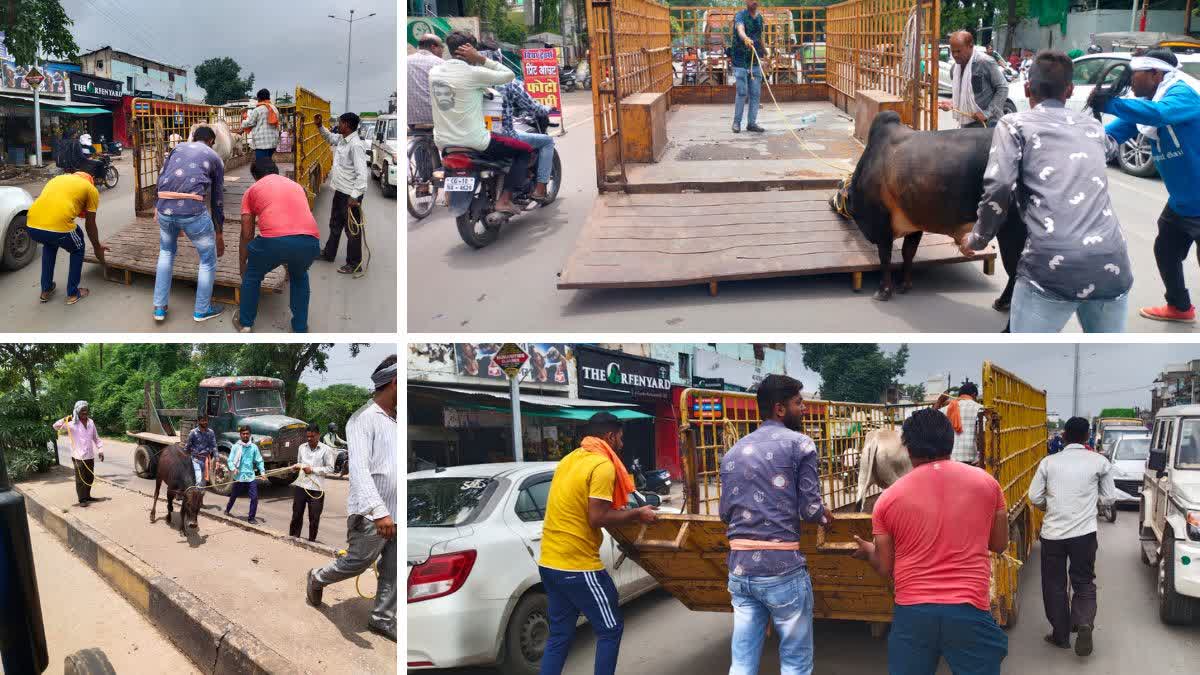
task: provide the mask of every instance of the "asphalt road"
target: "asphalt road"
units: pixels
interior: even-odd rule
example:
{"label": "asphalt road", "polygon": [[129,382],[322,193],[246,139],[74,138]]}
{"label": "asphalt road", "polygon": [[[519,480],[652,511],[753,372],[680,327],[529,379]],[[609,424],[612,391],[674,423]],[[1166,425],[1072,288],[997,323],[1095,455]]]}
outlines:
{"label": "asphalt road", "polygon": [[[1021,571],[1019,596],[1021,617],[1008,632],[1009,652],[1001,672],[1014,674],[1065,675],[1085,672],[1092,675],[1195,673],[1195,653],[1200,644],[1200,626],[1172,627],[1159,622],[1152,570],[1139,561],[1135,511],[1121,511],[1116,524],[1100,523],[1097,580],[1099,590],[1095,654],[1083,660],[1070,651],[1053,648],[1042,641],[1049,628],[1042,611],[1038,548]],[[627,605],[624,612],[625,625],[618,671],[624,673],[687,673],[691,675],[722,675],[728,672],[732,614],[692,612],[666,593],[659,590]],[[856,622],[818,621],[815,626],[815,673],[832,675],[886,672],[886,640],[871,638],[866,624]],[[591,673],[595,642],[589,627],[578,630],[564,673],[583,675]],[[765,673],[779,673],[778,640],[772,636],[766,643],[759,671]],[[447,675],[492,675],[492,669],[441,670]],[[951,673],[944,663],[938,673]]]}
{"label": "asphalt road", "polygon": [[[133,471],[133,454],[137,444],[107,439],[103,441],[105,462],[95,462],[97,476],[150,496],[154,495],[154,480],[138,478]],[[332,478],[325,481],[326,489],[325,504],[318,529],[317,542],[340,548],[345,546],[347,517],[346,508],[349,485],[348,480]],[[290,485],[276,486],[260,483],[257,517],[259,526],[287,534],[292,512],[293,489]],[[204,510],[213,513],[222,512],[228,499],[210,491],[205,497]],[[243,519],[248,515],[249,497],[240,497],[234,506],[232,514]],[[64,442],[59,442],[60,464],[71,466],[69,446]],[[112,488],[101,484],[93,487],[93,496],[103,497],[103,490]],[[308,524],[306,511],[301,534],[302,538],[308,538]],[[165,487],[160,493],[160,510],[165,510]]]}
{"label": "asphalt road", "polygon": [[[190,320],[195,294],[195,284],[183,282],[173,284],[169,302],[174,311],[168,321],[157,325],[152,318],[154,278],[136,274],[132,286],[106,281],[99,265],[84,263],[81,285],[89,288],[93,294],[71,307],[64,303],[68,260],[66,254],[59,252],[55,274],[59,289],[51,303],[39,304],[40,252],[33,262],[21,270],[0,272],[0,313],[6,317],[8,330],[27,332],[147,332],[232,333],[232,317],[237,308],[228,305],[224,316],[200,324]],[[396,199],[384,198],[376,182],[370,180],[363,206],[371,257],[367,276],[357,279],[336,273],[336,268],[344,263],[346,243],[343,236],[337,265],[316,261],[310,271],[309,332],[393,333],[397,328],[396,301],[398,275],[396,229]],[[116,163],[121,179],[116,189],[102,192],[97,221],[101,242],[134,220],[134,179],[131,152],[126,152]],[[291,332],[287,289],[280,294],[262,294],[255,332]],[[313,208],[323,242],[327,239],[333,190],[325,184]],[[41,185],[27,187],[36,198]],[[232,236],[236,238],[236,225],[231,223]]]}
{"label": "asphalt road", "polygon": [[[485,249],[471,250],[458,236],[453,220],[443,207],[421,222],[408,215],[408,289],[408,330],[415,332],[479,331],[577,331],[589,328],[620,332],[714,332],[731,331],[842,332],[1001,332],[1007,319],[990,307],[1007,280],[999,264],[995,276],[984,276],[979,263],[951,265],[916,271],[913,291],[883,304],[872,299],[871,292],[852,293],[847,275],[812,276],[722,283],[718,297],[710,297],[706,287],[617,290],[557,290],[556,279],[596,199],[594,140],[590,95],[582,91],[563,96],[568,134],[555,140],[563,163],[564,178],[558,201],[550,207],[525,214],[502,231],[498,241]],[[1139,179],[1109,168],[1108,178],[1115,209],[1126,234],[1135,278],[1130,305],[1129,331],[1190,333],[1194,327],[1153,322],[1137,317],[1138,307],[1163,303],[1162,289],[1152,251],[1158,219],[1167,195],[1159,179]],[[1200,267],[1185,264],[1188,283],[1194,291],[1200,290]],[[764,109],[762,123],[770,129],[779,129],[770,106]],[[869,292],[878,285],[878,274],[867,273],[863,285]],[[1080,331],[1074,319],[1065,330]]]}

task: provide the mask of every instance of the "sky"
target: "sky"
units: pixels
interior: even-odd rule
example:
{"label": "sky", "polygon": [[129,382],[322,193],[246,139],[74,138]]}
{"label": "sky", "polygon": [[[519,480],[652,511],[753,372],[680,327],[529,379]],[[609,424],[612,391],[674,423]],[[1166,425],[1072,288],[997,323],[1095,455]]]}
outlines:
{"label": "sky", "polygon": [[[397,89],[398,5],[394,0],[359,0],[351,4],[305,0],[208,0],[200,2],[133,0],[61,0],[62,6],[75,23],[71,30],[82,53],[107,45],[126,52],[194,71],[194,67],[209,58],[232,57],[242,68],[242,76],[255,73],[255,90],[266,86],[274,97],[277,91],[293,91],[298,84],[331,101],[334,113],[343,113],[348,23],[328,18],[329,13],[346,18],[351,8],[356,9],[351,62],[351,111],[387,110],[388,96]],[[357,20],[375,11],[377,15],[361,21]]]}
{"label": "sky", "polygon": [[371,375],[381,362],[390,355],[397,354],[397,345],[393,343],[376,343],[363,346],[357,357],[351,357],[348,344],[337,344],[331,349],[326,373],[305,372],[300,379],[312,389],[338,384],[351,384],[371,389]]}
{"label": "sky", "polygon": [[[964,376],[979,384],[984,359],[1047,391],[1049,411],[1065,417],[1071,415],[1074,357],[1074,344],[913,344],[909,343],[910,355],[906,373],[898,379],[904,384],[919,384],[932,377],[949,372],[952,385],[960,384]],[[1107,407],[1151,407],[1150,385],[1167,363],[1180,363],[1200,358],[1200,344],[1081,344],[1080,352],[1080,415],[1090,416]],[[820,377],[803,367],[801,350],[788,346],[788,373],[804,382],[807,390],[816,390]],[[892,352],[899,348],[899,344],[880,344],[885,351]]]}

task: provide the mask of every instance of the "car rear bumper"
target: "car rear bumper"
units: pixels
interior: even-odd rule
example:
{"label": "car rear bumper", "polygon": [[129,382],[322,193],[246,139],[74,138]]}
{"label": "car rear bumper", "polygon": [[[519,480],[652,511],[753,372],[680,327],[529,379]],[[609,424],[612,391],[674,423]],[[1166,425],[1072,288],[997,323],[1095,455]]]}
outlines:
{"label": "car rear bumper", "polygon": [[[1175,581],[1175,589],[1178,594],[1200,599],[1200,542],[1195,542],[1188,540],[1176,540],[1174,549]],[[1186,558],[1187,564],[1183,563]]]}
{"label": "car rear bumper", "polygon": [[476,665],[489,665],[495,662],[497,655],[497,640],[506,607],[505,600],[485,600],[469,597],[460,591],[452,595],[407,605],[407,663],[409,668],[443,668]]}
{"label": "car rear bumper", "polygon": [[1117,503],[1124,504],[1135,504],[1139,503],[1140,499],[1139,495],[1143,484],[1142,480],[1114,480],[1115,487],[1129,495],[1129,498],[1119,499]]}

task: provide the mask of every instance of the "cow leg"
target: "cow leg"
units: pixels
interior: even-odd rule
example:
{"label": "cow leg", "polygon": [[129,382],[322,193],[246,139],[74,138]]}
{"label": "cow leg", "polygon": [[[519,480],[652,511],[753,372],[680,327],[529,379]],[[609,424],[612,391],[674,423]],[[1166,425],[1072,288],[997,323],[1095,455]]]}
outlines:
{"label": "cow leg", "polygon": [[893,285],[891,273],[891,258],[894,241],[888,237],[885,242],[877,245],[880,262],[880,285],[873,299],[880,301],[887,301],[891,299],[893,292]]}
{"label": "cow leg", "polygon": [[167,517],[166,521],[169,527],[171,526],[171,520],[173,513],[173,500],[176,492],[174,489],[168,488],[167,495]]}
{"label": "cow leg", "polygon": [[902,251],[903,264],[902,269],[902,282],[899,291],[901,293],[907,293],[912,287],[912,274],[913,264],[923,233],[924,232],[918,231],[905,236],[903,240]]}
{"label": "cow leg", "polygon": [[996,235],[998,241],[1002,263],[1008,278],[1005,289],[999,298],[994,302],[993,307],[998,311],[1007,311],[1011,305],[1011,301],[1016,281],[1018,264],[1028,235],[1026,226],[1019,216],[1017,210],[1013,209],[1008,220]]}
{"label": "cow leg", "polygon": [[150,522],[154,523],[156,519],[156,508],[162,482],[161,480],[156,478],[155,484],[155,488],[150,515]]}

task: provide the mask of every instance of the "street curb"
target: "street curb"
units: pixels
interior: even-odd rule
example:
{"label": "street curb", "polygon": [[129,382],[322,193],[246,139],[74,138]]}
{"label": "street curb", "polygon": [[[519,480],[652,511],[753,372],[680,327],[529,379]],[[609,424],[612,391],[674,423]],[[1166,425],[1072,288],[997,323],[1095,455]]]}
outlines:
{"label": "street curb", "polygon": [[129,551],[70,514],[59,514],[18,485],[14,488],[25,497],[28,515],[43,525],[116,590],[133,604],[182,652],[204,673],[214,675],[290,673],[306,672],[253,636],[244,628],[208,606],[184,588],[135,556]]}

